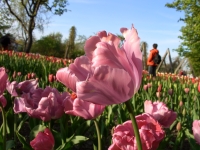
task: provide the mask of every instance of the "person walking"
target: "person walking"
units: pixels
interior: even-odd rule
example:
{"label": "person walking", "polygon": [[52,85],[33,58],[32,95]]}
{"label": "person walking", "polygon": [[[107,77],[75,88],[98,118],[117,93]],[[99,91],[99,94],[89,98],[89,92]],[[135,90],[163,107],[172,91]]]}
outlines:
{"label": "person walking", "polygon": [[148,70],[149,74],[154,77],[156,77],[156,69],[157,65],[154,61],[154,56],[155,58],[156,54],[159,54],[159,50],[157,49],[158,45],[159,44],[154,43],[153,45],[153,49],[151,49],[147,60]]}

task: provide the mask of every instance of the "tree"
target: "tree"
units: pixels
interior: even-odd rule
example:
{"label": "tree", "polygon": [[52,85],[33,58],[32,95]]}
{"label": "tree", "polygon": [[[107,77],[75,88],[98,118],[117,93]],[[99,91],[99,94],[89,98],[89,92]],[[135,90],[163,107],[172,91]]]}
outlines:
{"label": "tree", "polygon": [[10,28],[11,28],[11,27],[13,23],[13,18],[10,14],[9,16],[9,11],[5,8],[2,2],[0,0],[0,9],[1,7],[0,12],[0,38],[4,33],[5,35],[6,30]]}
{"label": "tree", "polygon": [[64,50],[64,44],[62,42],[62,34],[60,33],[52,33],[48,35],[43,37],[37,41],[33,43],[33,45],[31,49],[32,52],[42,54],[40,55],[51,56],[63,58]]}
{"label": "tree", "polygon": [[75,48],[75,44],[76,34],[76,27],[74,26],[73,25],[70,29],[69,39],[68,40],[66,46],[65,57],[63,58],[70,58],[70,56],[73,52]]}
{"label": "tree", "polygon": [[[67,1],[68,0],[3,0],[3,1],[6,5],[9,11],[16,19],[16,20],[21,26],[23,30],[25,35],[27,35],[27,43],[25,46],[25,52],[29,53],[32,45],[33,39],[33,32],[35,28],[37,28],[42,29],[45,20],[44,18],[44,14],[47,14],[47,12],[52,12],[56,15],[61,15],[65,12],[67,12],[66,5],[68,4]],[[22,12],[24,12],[23,14],[22,16]]]}
{"label": "tree", "polygon": [[180,56],[184,56],[188,58],[190,63],[192,66],[194,70],[196,75],[200,75],[200,52],[199,54],[200,48],[200,24],[199,26],[200,18],[200,0],[175,0],[174,2],[165,4],[167,7],[177,9],[175,10],[184,12],[184,18],[180,18],[179,22],[180,21],[182,21],[186,24],[180,30],[182,33],[181,37],[180,35],[179,37],[182,41],[182,42],[176,50]]}
{"label": "tree", "polygon": [[143,64],[144,70],[147,70],[148,69],[147,62],[147,56],[148,58],[147,50],[148,46],[147,42],[143,41],[140,43],[141,50],[143,54]]}

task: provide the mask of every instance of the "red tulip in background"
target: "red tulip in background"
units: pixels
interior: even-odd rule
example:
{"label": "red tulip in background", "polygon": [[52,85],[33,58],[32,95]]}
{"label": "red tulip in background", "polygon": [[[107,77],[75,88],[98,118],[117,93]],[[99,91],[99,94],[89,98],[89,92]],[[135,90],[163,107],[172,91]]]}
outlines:
{"label": "red tulip in background", "polygon": [[[165,136],[165,132],[162,128],[160,124],[150,115],[146,113],[136,116],[136,120],[138,125],[139,132],[142,144],[142,150],[155,150],[158,148],[159,144]],[[135,137],[132,125],[132,122],[129,120],[120,125],[117,125],[114,129],[112,136],[112,144],[109,148],[108,150],[137,150],[136,140]]]}
{"label": "red tulip in background", "polygon": [[200,81],[198,84],[198,92],[200,92]]}
{"label": "red tulip in background", "polygon": [[119,48],[120,40],[116,35],[109,33],[105,31],[100,32],[95,36],[90,37],[86,42],[84,47],[86,55],[75,59],[74,63],[70,64],[69,67],[58,69],[56,76],[58,80],[77,94],[77,98],[85,101],[90,102],[97,104],[104,105],[118,104],[126,101],[130,99],[133,95],[139,89],[142,77],[142,54],[140,48],[140,40],[138,36],[137,31],[132,27],[131,31],[126,28],[121,28],[121,32],[122,32],[125,38],[125,42],[121,48]]}
{"label": "red tulip in background", "polygon": [[157,87],[157,92],[161,92],[162,90],[162,84],[159,84],[158,89]]}
{"label": "red tulip in background", "polygon": [[192,127],[194,138],[199,145],[200,145],[200,120],[194,120],[192,126]]}
{"label": "red tulip in background", "polygon": [[8,76],[6,72],[5,68],[1,67],[0,70],[0,102],[3,107],[5,107],[7,103],[7,102],[4,96],[3,95],[4,91],[5,91],[8,78]]}
{"label": "red tulip in background", "polygon": [[148,113],[154,117],[154,119],[158,121],[163,127],[168,128],[170,127],[172,123],[176,120],[177,114],[177,113],[171,110],[169,110],[165,103],[157,101],[158,102],[153,102],[149,100],[146,100],[144,103],[144,112],[147,113]]}
{"label": "red tulip in background", "polygon": [[47,127],[43,132],[39,132],[35,138],[30,142],[31,147],[35,150],[53,150],[55,142],[54,138],[51,132]]}
{"label": "red tulip in background", "polygon": [[38,118],[44,121],[49,121],[52,119],[57,119],[61,117],[64,113],[64,110],[63,103],[65,99],[70,98],[70,96],[67,92],[59,93],[59,91],[57,89],[49,87],[47,87],[44,89],[39,88],[29,93],[25,93],[20,97],[16,97],[14,101],[14,108],[13,108],[15,113],[26,112],[29,116],[33,117]]}
{"label": "red tulip in background", "polygon": [[0,95],[2,95],[6,88],[7,80],[8,80],[8,76],[6,72],[5,68],[1,67],[0,70]]}

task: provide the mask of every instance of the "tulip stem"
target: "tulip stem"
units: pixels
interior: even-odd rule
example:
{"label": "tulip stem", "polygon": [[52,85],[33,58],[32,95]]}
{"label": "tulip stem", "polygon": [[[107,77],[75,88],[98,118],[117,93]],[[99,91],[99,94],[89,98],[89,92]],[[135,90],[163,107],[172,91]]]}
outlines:
{"label": "tulip stem", "polygon": [[1,103],[0,104],[0,108],[2,113],[3,125],[3,135],[2,133],[3,137],[3,150],[6,150],[6,118],[4,109]]}
{"label": "tulip stem", "polygon": [[142,150],[142,146],[140,137],[138,128],[137,123],[135,118],[135,114],[133,110],[133,108],[131,104],[131,99],[125,102],[125,103],[129,113],[131,119],[134,132],[136,139],[137,146],[138,150]]}
{"label": "tulip stem", "polygon": [[94,120],[94,122],[96,129],[98,141],[98,150],[101,150],[102,149],[101,144],[101,137],[99,128],[97,120]]}

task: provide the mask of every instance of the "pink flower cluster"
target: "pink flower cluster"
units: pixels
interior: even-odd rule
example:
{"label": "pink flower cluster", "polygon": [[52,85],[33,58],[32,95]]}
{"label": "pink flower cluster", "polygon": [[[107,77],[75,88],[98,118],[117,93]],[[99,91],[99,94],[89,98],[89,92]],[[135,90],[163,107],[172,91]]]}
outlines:
{"label": "pink flower cluster", "polygon": [[[156,101],[158,102],[154,102],[147,100],[146,100],[144,104],[144,111],[146,112],[140,115],[136,116],[136,119],[139,130],[139,132],[143,150],[155,150],[158,148],[159,144],[161,141],[165,136],[165,132],[163,129],[164,127],[168,128],[176,119],[177,115],[176,113],[168,109],[166,105],[162,102]],[[136,139],[135,135],[134,134],[132,126],[132,122],[129,120],[122,124],[115,127],[114,130],[112,139],[113,143],[109,148],[109,150],[122,150],[126,149],[133,150],[137,150]]]}

